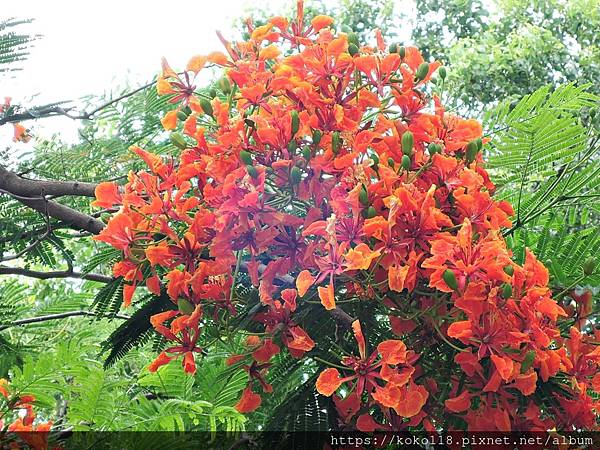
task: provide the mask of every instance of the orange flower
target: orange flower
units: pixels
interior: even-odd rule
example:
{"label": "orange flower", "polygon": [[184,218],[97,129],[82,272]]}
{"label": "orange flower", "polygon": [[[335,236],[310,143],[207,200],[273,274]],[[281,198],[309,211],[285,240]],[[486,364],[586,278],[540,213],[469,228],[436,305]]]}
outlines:
{"label": "orange flower", "polygon": [[254,411],[261,405],[262,401],[261,396],[253,392],[249,386],[243,392],[242,396],[238,402],[235,406],[236,410],[241,413],[249,413]]}

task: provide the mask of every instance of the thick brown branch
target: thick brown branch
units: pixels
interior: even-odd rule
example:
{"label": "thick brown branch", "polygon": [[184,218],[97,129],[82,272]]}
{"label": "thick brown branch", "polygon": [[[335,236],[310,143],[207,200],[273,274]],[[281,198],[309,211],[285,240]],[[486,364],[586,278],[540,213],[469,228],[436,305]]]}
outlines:
{"label": "thick brown branch", "polygon": [[20,197],[39,197],[48,195],[57,196],[78,196],[95,197],[95,189],[98,184],[76,181],[70,182],[43,180],[32,180],[23,178],[12,172],[0,166],[0,188]]}
{"label": "thick brown branch", "polygon": [[0,331],[13,327],[28,324],[45,322],[46,321],[56,320],[70,317],[81,316],[103,317],[114,318],[112,317],[127,320],[131,318],[128,316],[117,314],[114,315],[110,314],[106,314],[100,315],[90,311],[70,311],[72,312],[67,312],[29,318],[17,320],[5,325],[0,326]]}
{"label": "thick brown branch", "polygon": [[73,278],[106,283],[110,282],[112,279],[111,277],[99,274],[89,273],[89,274],[66,270],[62,271],[52,271],[46,272],[30,270],[16,267],[0,267],[0,275],[16,275],[45,280],[45,279],[66,278]]}

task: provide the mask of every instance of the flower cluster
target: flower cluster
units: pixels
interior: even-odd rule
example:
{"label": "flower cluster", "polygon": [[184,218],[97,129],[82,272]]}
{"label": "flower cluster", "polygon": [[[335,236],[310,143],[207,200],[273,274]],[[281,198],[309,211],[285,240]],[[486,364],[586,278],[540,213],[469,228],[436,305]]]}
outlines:
{"label": "flower cluster", "polygon": [[[36,415],[32,404],[36,401],[34,396],[13,391],[7,380],[0,378],[0,399],[2,400],[0,412],[0,432],[15,433],[13,434],[28,445],[28,447],[37,450],[45,450],[48,446],[48,435],[53,422],[35,423]],[[15,417],[12,423],[5,424],[4,419],[12,415],[13,412]],[[16,440],[8,445],[11,448],[20,448]]]}
{"label": "flower cluster", "polygon": [[[156,295],[166,292],[174,307],[151,318],[152,326],[171,343],[149,367],[152,371],[180,356],[185,371],[194,375],[202,350],[205,327],[222,327],[246,305],[249,286],[260,300],[250,317],[263,328],[247,337],[243,354],[230,356],[228,363],[248,372],[248,383],[236,408],[249,413],[261,404],[261,394],[274,391],[268,380],[272,359],[281,351],[330,365],[319,374],[315,388],[324,396],[333,396],[341,427],[365,430],[452,427],[490,431],[595,428],[598,405],[594,393],[600,388],[598,337],[584,333],[585,321],[558,327],[566,312],[551,298],[547,269],[528,251],[522,265],[516,263],[500,230],[511,226],[512,206],[493,197],[495,188],[484,167],[481,149],[486,142],[479,122],[449,114],[427,84],[435,73],[443,80],[446,70],[437,62],[427,63],[415,47],[386,46],[380,32],[375,46],[361,45],[354,34],[334,33],[333,18],[321,16],[305,21],[300,0],[296,19],[277,17],[257,28],[249,24],[249,41],[233,43],[222,39],[227,52],[193,57],[180,75],[165,62],[156,87],[177,106],[161,120],[181,154],[177,159],[165,159],[138,147],[131,148],[149,168],[129,175],[124,187],[111,182],[98,185],[96,207],[120,208],[97,238],[123,251],[123,259],[114,266],[114,275],[125,279],[124,304],[129,305],[136,289],[143,286]],[[334,362],[311,357],[320,346],[330,346],[305,325],[303,313],[312,298],[318,299],[333,324],[344,324],[357,340],[358,354],[349,354]],[[222,67],[223,76],[210,91],[199,92],[194,84],[197,74],[206,67]],[[370,335],[365,323],[375,321],[390,333]],[[250,280],[241,294],[240,276]]]}

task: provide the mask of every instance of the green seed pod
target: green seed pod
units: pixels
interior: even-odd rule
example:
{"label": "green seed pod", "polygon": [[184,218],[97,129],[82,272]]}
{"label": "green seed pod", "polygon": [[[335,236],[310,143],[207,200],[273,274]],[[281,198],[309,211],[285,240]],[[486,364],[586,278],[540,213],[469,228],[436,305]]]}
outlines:
{"label": "green seed pod", "polygon": [[300,169],[296,166],[293,166],[290,172],[290,180],[292,185],[296,185],[300,183],[301,179],[301,173]]}
{"label": "green seed pod", "polygon": [[187,148],[187,143],[185,140],[184,136],[179,133],[173,132],[175,133],[171,133],[170,138],[171,143],[181,150]]}
{"label": "green seed pod", "polygon": [[179,110],[176,114],[177,118],[182,121],[184,121],[188,118],[188,114],[186,114],[183,110]]}
{"label": "green seed pod", "polygon": [[418,66],[415,76],[415,78],[419,81],[424,80],[426,77],[429,71],[429,64],[425,62],[424,62]]}
{"label": "green seed pod", "polygon": [[211,103],[207,99],[203,98],[201,98],[200,101],[200,105],[203,112],[212,117],[213,115],[213,109]]}
{"label": "green seed pod", "polygon": [[253,166],[251,165],[247,165],[246,168],[248,173],[251,177],[256,179],[258,177],[258,173],[257,169]]}
{"label": "green seed pod", "polygon": [[334,154],[337,154],[339,150],[341,143],[340,133],[337,131],[333,133],[332,138],[332,150]]}
{"label": "green seed pod", "polygon": [[406,131],[402,136],[401,142],[402,150],[403,154],[406,155],[411,156],[413,151],[414,143],[414,137],[412,132],[408,131]]}
{"label": "green seed pod", "polygon": [[439,77],[443,80],[445,79],[447,74],[446,69],[444,66],[440,66],[438,70]]}
{"label": "green seed pod", "polygon": [[411,164],[411,158],[407,155],[403,155],[401,163],[402,168],[407,171],[410,170]]}
{"label": "green seed pod", "polygon": [[401,59],[404,59],[406,52],[406,50],[404,46],[400,46],[398,50],[399,56],[400,54]]}
{"label": "green seed pod", "polygon": [[472,163],[475,159],[479,150],[478,146],[476,141],[472,141],[467,144],[466,149],[465,156],[467,163]]}
{"label": "green seed pod", "polygon": [[308,147],[304,147],[302,150],[302,155],[305,160],[308,161],[311,159],[311,152],[309,148]]}
{"label": "green seed pod", "polygon": [[503,270],[507,275],[512,276],[514,272],[514,268],[513,266],[509,264],[504,267]]}
{"label": "green seed pod", "polygon": [[584,262],[582,267],[584,275],[588,276],[593,274],[596,268],[597,262],[595,258],[593,257],[589,257]]}
{"label": "green seed pod", "polygon": [[369,206],[369,207],[366,214],[367,218],[372,218],[376,216],[377,214],[377,212],[373,206]]}
{"label": "green seed pod", "polygon": [[373,162],[373,166],[377,167],[378,163],[379,165],[380,160],[377,154],[373,154],[369,156],[371,157],[370,158]]}
{"label": "green seed pod", "polygon": [[511,285],[508,283],[504,283],[502,287],[501,294],[501,295],[503,299],[507,299],[511,297],[513,292],[513,290],[512,285]]}
{"label": "green seed pod", "polygon": [[389,157],[388,160],[388,166],[393,169],[395,168],[395,162],[393,158]]}
{"label": "green seed pod", "polygon": [[443,274],[443,279],[447,285],[447,286],[453,290],[457,290],[458,288],[458,284],[456,278],[456,277],[453,271],[449,269],[446,269]]}
{"label": "green seed pod", "polygon": [[391,43],[389,47],[389,54],[398,53],[398,44],[396,43]]}
{"label": "green seed pod", "polygon": [[228,94],[231,92],[231,85],[229,79],[225,76],[218,81],[218,85],[220,89],[221,89],[223,93]]}
{"label": "green seed pod", "polygon": [[532,366],[534,362],[536,354],[537,353],[533,350],[529,350],[526,354],[521,364],[520,372],[523,374],[527,372]]}
{"label": "green seed pod", "polygon": [[363,185],[359,193],[359,202],[364,206],[368,206],[369,204],[368,193],[364,185]]}
{"label": "green seed pod", "polygon": [[240,160],[246,165],[248,165],[252,166],[253,164],[253,162],[252,157],[250,152],[243,150],[241,152],[240,150],[239,156]]}
{"label": "green seed pod", "polygon": [[322,136],[322,132],[319,130],[315,129],[312,133],[312,140],[315,145],[319,144],[321,140]]}
{"label": "green seed pod", "polygon": [[354,56],[359,53],[359,49],[355,44],[351,43],[350,43],[348,47],[348,53],[352,56]]}
{"label": "green seed pod", "polygon": [[180,312],[185,315],[189,315],[193,313],[195,309],[194,305],[190,302],[187,300],[183,298],[179,298],[177,302],[177,305]]}
{"label": "green seed pod", "polygon": [[292,136],[293,136],[298,132],[300,124],[298,112],[299,111],[292,111],[291,114],[291,126]]}

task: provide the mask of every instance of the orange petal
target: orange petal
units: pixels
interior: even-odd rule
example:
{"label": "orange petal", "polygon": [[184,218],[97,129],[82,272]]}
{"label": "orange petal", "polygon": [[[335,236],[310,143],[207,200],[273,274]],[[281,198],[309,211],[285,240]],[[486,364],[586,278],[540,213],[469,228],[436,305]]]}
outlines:
{"label": "orange petal", "polygon": [[195,73],[198,73],[205,65],[207,61],[207,57],[202,55],[196,55],[191,58],[186,67],[186,71],[191,71]]}
{"label": "orange petal", "polygon": [[125,284],[123,287],[123,303],[126,308],[130,306],[132,298],[135,292],[137,286],[133,285]]}
{"label": "orange petal", "polygon": [[380,343],[377,348],[378,351],[381,356],[384,363],[393,365],[400,364],[406,362],[407,351],[406,350],[406,345],[402,341],[398,340],[387,340]]}
{"label": "orange petal", "polygon": [[92,202],[92,206],[95,206],[103,208],[110,208],[121,203],[122,198],[119,192],[117,184],[113,182],[101,182],[96,186],[95,190],[95,194],[96,200]]}
{"label": "orange petal", "polygon": [[332,17],[325,15],[317,15],[311,20],[311,24],[315,32],[316,31],[320,31],[321,29],[326,27],[330,25],[335,21]]}
{"label": "orange petal", "polygon": [[512,360],[508,357],[501,357],[496,355],[492,355],[491,359],[498,372],[504,381],[508,381],[512,375],[514,365]]}
{"label": "orange petal", "polygon": [[322,304],[326,310],[330,310],[335,309],[336,305],[335,303],[334,290],[333,284],[331,284],[326,287],[318,287],[318,294]]}
{"label": "orange petal", "polygon": [[298,291],[298,296],[304,296],[310,287],[314,282],[314,278],[308,270],[303,270],[298,276],[296,280],[296,287]]}
{"label": "orange petal", "polygon": [[176,128],[177,122],[177,115],[176,117],[177,112],[175,111],[170,111],[166,113],[166,114],[161,120],[162,125],[165,130],[172,130]]}
{"label": "orange petal", "polygon": [[338,369],[333,368],[329,368],[321,372],[316,382],[316,388],[319,393],[323,395],[328,397],[332,395],[340,386],[342,384],[342,380],[340,378]]}
{"label": "orange petal", "polygon": [[450,411],[457,413],[465,411],[470,407],[471,403],[471,397],[468,391],[464,390],[459,396],[445,400],[445,404],[446,408]]}
{"label": "orange petal", "polygon": [[372,261],[380,255],[380,251],[372,251],[367,244],[361,243],[353,249],[351,249],[347,252],[345,256],[346,262],[346,270],[367,270],[371,265]]}
{"label": "orange petal", "polygon": [[247,387],[243,392],[242,396],[238,402],[235,406],[236,410],[241,413],[248,413],[253,411],[257,409],[261,404],[262,400],[260,396],[252,391],[250,387]]}
{"label": "orange petal", "polygon": [[280,352],[279,346],[274,343],[271,339],[266,339],[261,347],[253,352],[252,355],[255,360],[260,363],[268,362],[272,357]]}
{"label": "orange petal", "polygon": [[155,372],[159,369],[158,368],[169,363],[173,358],[173,357],[168,356],[166,352],[161,352],[153,362],[148,366],[148,370],[151,372]]}
{"label": "orange petal", "polygon": [[360,355],[362,359],[366,359],[366,344],[363,332],[362,331],[360,323],[357,319],[352,324],[353,332],[358,345]]}

